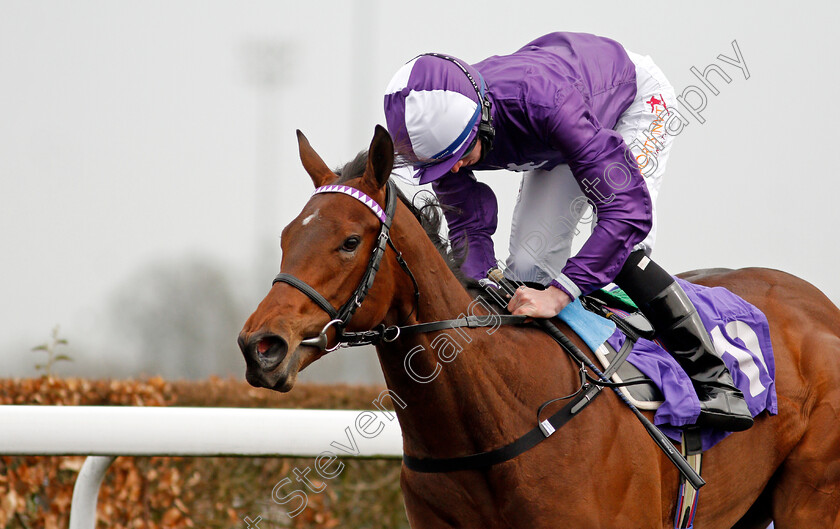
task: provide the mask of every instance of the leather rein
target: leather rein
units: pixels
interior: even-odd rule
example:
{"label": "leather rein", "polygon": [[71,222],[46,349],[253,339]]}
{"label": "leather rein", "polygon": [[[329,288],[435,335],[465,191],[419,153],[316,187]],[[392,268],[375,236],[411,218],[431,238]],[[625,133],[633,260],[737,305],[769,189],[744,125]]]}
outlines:
{"label": "leather rein", "polygon": [[[330,316],[330,320],[318,335],[301,341],[301,345],[314,347],[330,352],[339,348],[375,344],[381,341],[392,342],[404,334],[412,334],[464,327],[471,328],[495,326],[501,324],[522,324],[526,317],[509,315],[497,316],[468,316],[456,319],[402,326],[386,326],[382,324],[371,330],[356,332],[345,331],[351,318],[365,299],[379,269],[387,247],[390,246],[396,254],[397,262],[412,281],[414,288],[414,307],[418,307],[420,294],[416,279],[401,254],[394,245],[389,234],[396,207],[397,195],[395,184],[389,180],[387,184],[385,209],[381,208],[374,200],[358,189],[341,185],[330,185],[317,188],[313,194],[332,193],[341,193],[355,198],[367,206],[379,218],[381,225],[376,244],[373,249],[365,272],[359,284],[344,304],[337,311],[328,300],[307,283],[288,273],[279,273],[274,279],[272,285],[276,283],[285,283],[297,289],[308,297]],[[327,331],[332,327],[335,331],[335,345],[328,347]]]}
{"label": "leather rein", "polygon": [[[413,282],[415,308],[418,304],[420,294],[417,281],[400,253],[392,243],[389,232],[396,207],[397,194],[394,183],[389,179],[386,192],[386,205],[384,210],[372,199],[358,189],[341,185],[330,185],[317,188],[313,194],[326,193],[340,193],[352,196],[367,206],[380,219],[381,227],[366,270],[359,284],[346,302],[337,311],[328,300],[308,284],[288,273],[278,273],[272,284],[280,282],[290,285],[308,297],[330,316],[330,320],[318,335],[301,341],[301,345],[315,347],[328,352],[344,347],[393,342],[402,335],[465,327],[470,328],[523,324],[527,317],[510,315],[466,316],[461,318],[403,326],[386,326],[382,324],[370,331],[346,332],[349,321],[365,299],[378,271],[388,245],[395,251],[398,263]],[[496,449],[472,455],[450,458],[418,458],[404,454],[403,461],[408,468],[418,472],[433,473],[480,469],[509,460],[532,448],[547,438],[589,404],[607,384],[592,379],[586,374],[583,362],[570,351],[567,344],[559,342],[581,367],[581,387],[571,395],[544,403],[537,412],[538,426],[511,443]],[[547,419],[540,421],[540,414],[546,405],[557,400],[573,399],[563,408]],[[627,356],[635,340],[628,338],[616,359],[604,375],[610,376]],[[335,331],[335,346],[328,347],[327,332],[332,326]]]}

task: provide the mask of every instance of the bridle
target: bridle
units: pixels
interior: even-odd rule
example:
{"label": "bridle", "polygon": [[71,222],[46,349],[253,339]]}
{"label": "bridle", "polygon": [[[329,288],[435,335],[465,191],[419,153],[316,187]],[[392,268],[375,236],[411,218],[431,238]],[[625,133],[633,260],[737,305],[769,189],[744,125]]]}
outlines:
{"label": "bridle", "polygon": [[[412,313],[419,308],[420,293],[418,283],[404,259],[391,240],[389,233],[396,207],[397,193],[395,184],[389,179],[386,190],[386,207],[382,208],[370,197],[356,188],[342,185],[328,185],[317,188],[312,194],[339,193],[353,197],[368,207],[380,219],[381,227],[365,272],[359,284],[342,307],[336,310],[326,298],[305,282],[290,274],[280,272],[271,284],[282,282],[294,287],[308,297],[331,317],[318,336],[302,340],[300,344],[331,352],[341,347],[350,347],[396,341],[401,335],[430,332],[448,329],[490,327],[498,325],[518,325],[526,321],[524,316],[501,315],[481,316],[474,315],[464,316],[454,319],[407,325],[386,326],[382,323],[372,330],[353,332],[345,331],[356,310],[360,307],[375,279],[387,246],[394,250],[397,262],[413,283],[414,293]],[[335,345],[328,347],[327,332],[333,326],[335,330]]]}
{"label": "bridle", "polygon": [[[339,348],[375,344],[381,341],[392,342],[404,334],[424,333],[447,329],[489,327],[497,325],[518,325],[526,321],[524,316],[501,315],[483,316],[470,315],[454,319],[408,325],[398,325],[386,326],[382,324],[371,330],[355,332],[345,331],[356,310],[360,307],[375,279],[387,246],[394,250],[397,262],[413,283],[414,293],[412,313],[418,309],[420,293],[418,283],[404,259],[391,240],[389,233],[396,207],[397,193],[395,184],[389,179],[386,190],[386,207],[382,208],[370,197],[358,189],[343,185],[330,185],[318,187],[312,194],[339,193],[353,197],[365,205],[377,216],[381,224],[379,233],[365,272],[359,284],[342,307],[336,310],[326,298],[305,282],[290,274],[280,272],[271,284],[282,282],[294,287],[308,297],[331,317],[318,336],[302,340],[300,344],[331,352]],[[327,332],[333,326],[335,330],[335,346],[328,347]]]}
{"label": "bridle", "polygon": [[[301,340],[301,345],[312,346],[328,352],[344,347],[372,344],[381,339],[389,342],[394,340],[400,335],[400,326],[386,327],[382,324],[375,330],[359,332],[346,332],[346,328],[355,312],[361,305],[373,284],[388,245],[396,252],[396,258],[401,267],[412,280],[414,287],[414,307],[419,306],[419,288],[415,278],[401,254],[394,245],[389,234],[396,208],[397,194],[394,182],[388,180],[386,190],[386,204],[384,209],[373,199],[358,189],[343,185],[329,185],[316,188],[312,195],[328,193],[341,193],[356,199],[368,207],[377,217],[381,223],[377,241],[373,249],[366,269],[359,284],[346,302],[337,311],[326,298],[305,282],[290,274],[281,272],[274,279],[271,285],[281,282],[292,286],[307,296],[330,316],[330,320],[316,337]],[[331,327],[335,328],[336,345],[327,348],[328,343],[327,332]]]}
{"label": "bridle", "polygon": [[[629,334],[617,356],[603,374],[563,333],[547,320],[539,320],[538,325],[544,328],[581,367],[581,388],[571,395],[544,403],[537,411],[538,426],[508,444],[489,451],[463,456],[444,458],[419,458],[404,454],[403,460],[406,467],[416,472],[433,473],[483,469],[514,458],[539,444],[574,417],[599,395],[603,387],[611,387],[636,415],[656,442],[696,490],[705,483],[699,475],[673,448],[667,438],[618,391],[618,386],[635,383],[614,384],[607,381],[629,354],[638,336]],[[476,316],[403,326],[386,326],[382,323],[376,329],[359,332],[346,332],[346,328],[355,311],[360,307],[373,283],[388,245],[395,251],[397,261],[414,284],[414,311],[419,305],[419,289],[416,279],[390,238],[389,233],[396,207],[397,195],[395,184],[389,179],[386,190],[386,205],[384,210],[370,197],[356,188],[342,185],[319,186],[312,194],[333,193],[345,194],[362,202],[377,216],[381,223],[379,234],[361,281],[349,298],[339,309],[335,310],[329,301],[308,284],[290,274],[279,272],[272,284],[280,282],[288,284],[306,295],[331,317],[317,337],[302,340],[301,345],[311,346],[329,352],[344,346],[375,344],[380,341],[393,342],[402,334],[427,332],[464,327],[472,328],[492,326],[498,324],[515,325],[524,323],[525,316],[497,315],[494,319],[495,323],[488,324],[487,319]],[[544,407],[552,401],[572,399],[567,405],[547,419],[539,420]],[[330,327],[335,327],[336,346],[329,348],[326,334]],[[593,383],[589,384],[584,371],[586,367],[596,373],[599,380],[589,378]]]}

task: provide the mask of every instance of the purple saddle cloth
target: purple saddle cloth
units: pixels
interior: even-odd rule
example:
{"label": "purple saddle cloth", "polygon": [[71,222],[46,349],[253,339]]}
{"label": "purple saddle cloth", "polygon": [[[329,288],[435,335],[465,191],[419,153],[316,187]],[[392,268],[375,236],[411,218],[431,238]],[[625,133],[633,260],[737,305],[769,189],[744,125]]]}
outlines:
{"label": "purple saddle cloth", "polygon": [[[703,322],[711,337],[718,355],[722,357],[732,376],[736,386],[742,391],[753,417],[766,410],[774,416],[778,411],[775,384],[775,366],[767,319],[761,311],[723,287],[704,287],[676,278],[697,309]],[[654,422],[669,437],[678,442],[681,438],[681,426],[694,424],[700,412],[700,403],[690,380],[671,355],[655,342],[639,338],[627,360],[653,381],[664,397],[664,402],[655,413]],[[706,450],[727,436],[730,432],[703,429],[701,433],[702,449]],[[617,329],[607,342],[618,351],[626,338]]]}

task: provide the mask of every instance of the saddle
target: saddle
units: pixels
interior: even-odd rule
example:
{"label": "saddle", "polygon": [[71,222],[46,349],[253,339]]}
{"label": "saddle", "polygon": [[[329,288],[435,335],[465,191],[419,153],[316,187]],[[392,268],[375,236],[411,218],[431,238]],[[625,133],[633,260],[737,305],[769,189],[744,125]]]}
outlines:
{"label": "saddle", "polygon": [[[672,356],[655,340],[653,327],[626,294],[617,288],[609,290],[599,290],[580,298],[580,305],[572,322],[563,316],[569,307],[559,315],[587,344],[605,369],[621,356],[616,353],[629,341],[633,346],[626,360],[610,377],[611,383],[621,385],[620,394],[639,409],[655,411],[654,421],[668,437],[678,442],[682,439],[684,430],[692,428],[699,413],[699,402],[690,379]],[[766,317],[755,307],[723,287],[708,288],[675,278],[698,310],[720,356],[733,376],[736,385],[744,394],[753,417],[766,410],[771,414],[777,413],[774,379],[774,361]],[[702,429],[702,448],[706,450],[727,436],[730,432],[708,429]],[[607,320],[613,322],[617,330],[603,333],[594,341],[586,334],[590,328],[605,324]],[[542,285],[524,284],[533,288],[544,289]]]}
{"label": "saddle", "polygon": [[[583,308],[592,313],[613,322],[624,335],[635,342],[639,337],[654,341],[655,331],[652,325],[638,309],[631,299],[619,289],[607,290],[601,289],[580,298]],[[621,384],[620,390],[631,403],[640,409],[655,410],[665,401],[662,393],[656,385],[624,356],[619,356],[619,348],[613,347],[609,342],[592,349],[597,359],[606,372],[618,357],[619,364],[611,378],[612,382]],[[539,283],[523,282],[526,286],[543,291],[545,286]]]}
{"label": "saddle", "polygon": [[[581,302],[584,308],[591,312],[614,322],[619,330],[635,342],[639,337],[654,341],[655,331],[652,325],[629,298],[620,291],[597,290],[591,294],[581,297]],[[611,380],[622,385],[620,389],[627,399],[638,408],[646,410],[655,410],[665,401],[662,393],[652,380],[630,362],[622,361]],[[605,343],[593,351],[596,357],[606,371],[618,356],[618,352],[610,343]]]}

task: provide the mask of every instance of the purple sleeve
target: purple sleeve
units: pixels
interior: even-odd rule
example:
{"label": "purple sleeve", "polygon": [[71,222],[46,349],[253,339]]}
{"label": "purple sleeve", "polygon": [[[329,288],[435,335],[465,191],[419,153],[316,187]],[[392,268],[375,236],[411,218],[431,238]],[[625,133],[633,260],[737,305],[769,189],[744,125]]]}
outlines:
{"label": "purple sleeve", "polygon": [[617,275],[633,248],[646,237],[653,225],[651,200],[643,177],[628,147],[617,132],[601,126],[577,90],[570,86],[558,95],[558,106],[546,116],[544,133],[548,141],[565,155],[574,176],[584,194],[595,207],[597,223],[591,235],[576,255],[569,259],[557,281],[573,297],[591,292],[611,282]]}
{"label": "purple sleeve", "polygon": [[466,243],[466,256],[461,268],[465,275],[477,279],[486,278],[486,272],[496,264],[492,234],[496,231],[498,206],[496,198],[489,186],[474,179],[471,171],[463,171],[454,174],[450,173],[432,183],[432,187],[443,207],[453,248],[462,252]]}

